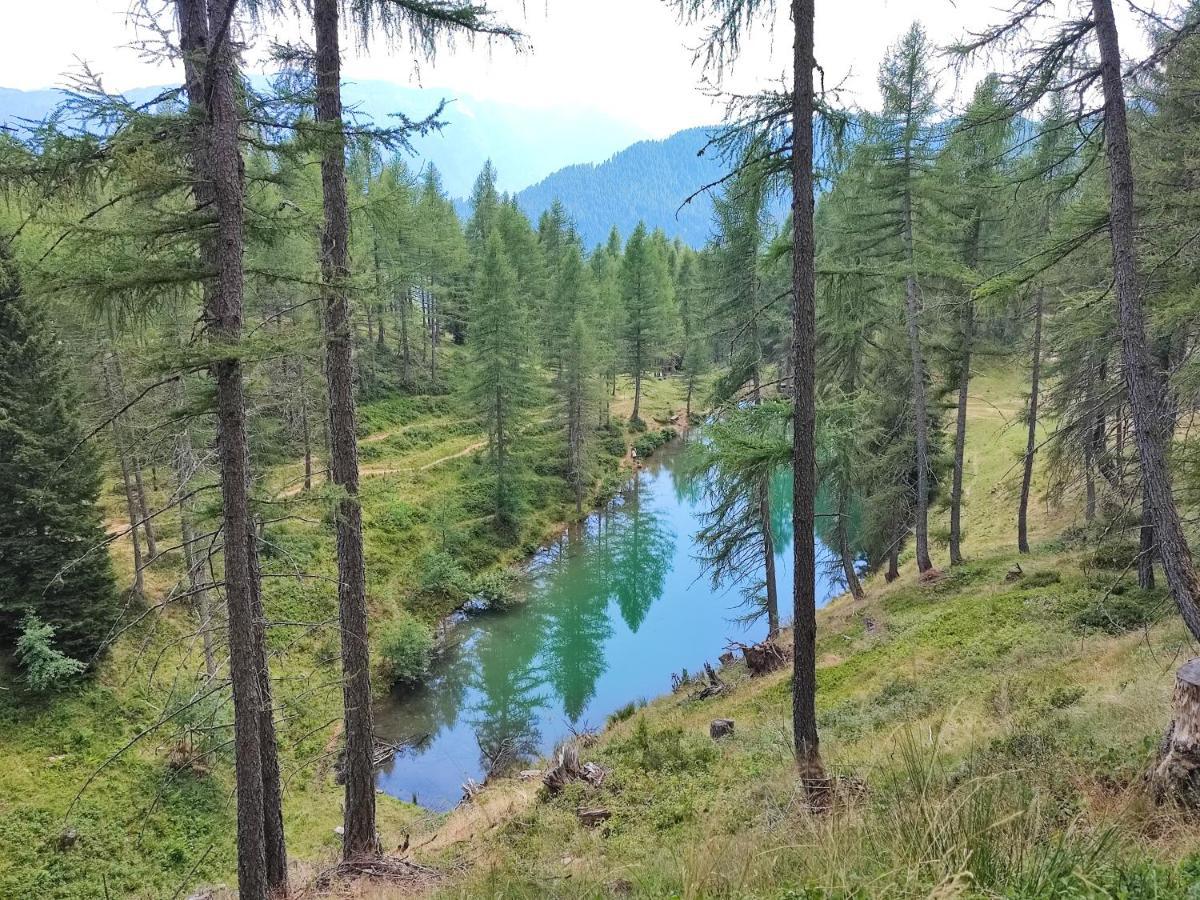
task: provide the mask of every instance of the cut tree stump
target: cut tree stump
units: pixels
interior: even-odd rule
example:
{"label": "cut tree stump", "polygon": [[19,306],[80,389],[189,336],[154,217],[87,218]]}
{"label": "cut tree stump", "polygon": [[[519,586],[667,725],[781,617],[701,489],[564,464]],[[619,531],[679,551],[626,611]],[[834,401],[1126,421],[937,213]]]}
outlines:
{"label": "cut tree stump", "polygon": [[735,724],[733,719],[719,718],[713,720],[710,724],[710,737],[715,740],[734,733]]}
{"label": "cut tree stump", "polygon": [[748,645],[738,642],[730,644],[730,648],[741,650],[751,677],[755,677],[763,675],[783,667],[790,658],[790,652],[776,643],[767,640],[755,645]]}
{"label": "cut tree stump", "polygon": [[1173,699],[1173,718],[1161,742],[1158,761],[1148,775],[1155,798],[1159,801],[1174,800],[1189,806],[1200,806],[1200,658],[1193,658],[1178,669]]}
{"label": "cut tree stump", "polygon": [[590,827],[596,827],[611,817],[611,811],[605,808],[598,807],[596,808],[581,808],[577,810],[577,814],[581,823],[585,826]]}
{"label": "cut tree stump", "polygon": [[611,771],[593,761],[580,765],[578,744],[573,741],[561,747],[558,752],[555,765],[544,774],[542,781],[548,792],[552,795],[559,793],[566,785],[573,781],[583,781],[594,787],[601,787]]}
{"label": "cut tree stump", "polygon": [[728,687],[709,663],[705,661],[704,666],[706,682],[702,688],[689,695],[689,700],[695,701],[705,699],[722,694]]}

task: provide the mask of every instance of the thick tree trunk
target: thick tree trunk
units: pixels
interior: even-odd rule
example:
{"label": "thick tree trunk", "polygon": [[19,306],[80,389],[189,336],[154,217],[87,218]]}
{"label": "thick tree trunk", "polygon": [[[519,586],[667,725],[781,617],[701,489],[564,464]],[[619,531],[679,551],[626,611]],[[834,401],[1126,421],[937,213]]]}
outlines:
{"label": "thick tree trunk", "polygon": [[780,627],[778,594],[775,561],[775,545],[771,525],[771,517],[769,487],[763,484],[759,490],[759,515],[763,539],[762,544],[766,598],[766,609],[768,621],[768,638],[773,637],[778,633]]}
{"label": "thick tree trunk", "polygon": [[898,566],[899,546],[899,542],[894,542],[888,552],[888,568],[885,574],[885,582],[890,583],[899,578],[900,574]]}
{"label": "thick tree trunk", "polygon": [[1044,290],[1040,285],[1034,292],[1034,330],[1031,353],[1031,367],[1030,396],[1027,420],[1027,436],[1026,449],[1023,461],[1023,472],[1018,511],[1018,548],[1020,553],[1030,553],[1028,538],[1028,506],[1031,489],[1036,445],[1036,432],[1038,419]]}
{"label": "thick tree trunk", "polygon": [[816,486],[815,449],[815,268],[812,123],[814,102],[814,0],[792,0],[791,7],[794,28],[792,118],[792,324],[791,367],[793,375],[793,541],[794,563],[793,596],[793,671],[792,704],[794,749],[798,770],[811,804],[817,807],[828,803],[828,783],[820,754],[815,709],[816,681],[816,612],[814,527]]}
{"label": "thick tree trunk", "polygon": [[[249,496],[250,473],[243,377],[239,357],[234,353],[211,363],[216,387],[217,443],[223,505],[224,573],[234,714],[234,749],[237,796],[238,895],[245,900],[258,900],[287,893],[286,857],[279,858],[283,845],[282,832],[268,841],[267,823],[282,822],[278,811],[265,809],[262,737],[264,705],[258,661],[262,659],[262,624],[257,606],[257,566],[250,557],[252,533]],[[243,167],[239,144],[240,115],[235,90],[234,60],[229,36],[237,0],[176,0],[188,98],[198,137],[191,150],[196,207],[215,213],[216,233],[201,244],[202,263],[216,272],[216,281],[205,285],[203,318],[213,349],[235,348],[241,339],[243,315]]]}
{"label": "thick tree trunk", "polygon": [[955,439],[954,466],[951,496],[949,550],[951,566],[963,563],[962,551],[961,514],[965,458],[965,444],[967,424],[967,408],[974,327],[974,303],[969,298],[964,305],[962,316],[961,354]]}
{"label": "thick tree trunk", "polygon": [[322,290],[324,305],[332,480],[342,492],[336,515],[344,707],[345,781],[343,856],[347,861],[380,853],[376,827],[373,718],[370,680],[365,572],[353,388],[352,332],[347,295],[349,272],[349,211],[346,190],[345,156],[340,85],[339,0],[315,0],[312,7],[316,41],[317,119],[324,140],[321,168],[325,220],[321,250]]}
{"label": "thick tree trunk", "polygon": [[1109,219],[1124,374],[1143,481],[1152,511],[1159,554],[1170,590],[1184,620],[1194,637],[1200,638],[1200,587],[1174,498],[1161,420],[1164,410],[1164,395],[1154,371],[1147,345],[1135,250],[1134,189],[1117,29],[1110,0],[1093,0],[1093,14],[1101,61],[1100,66],[1104,92],[1105,139],[1111,194]]}

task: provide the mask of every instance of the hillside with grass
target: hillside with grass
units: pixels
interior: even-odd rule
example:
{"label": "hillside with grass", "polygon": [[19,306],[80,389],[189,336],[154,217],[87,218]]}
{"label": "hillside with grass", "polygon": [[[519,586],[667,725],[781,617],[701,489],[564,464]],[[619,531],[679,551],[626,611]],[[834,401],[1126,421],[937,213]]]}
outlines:
{"label": "hillside with grass", "polygon": [[[787,670],[752,678],[741,661],[720,669],[728,691],[712,699],[692,700],[697,683],[621,712],[594,740],[584,741],[581,758],[610,770],[601,787],[578,781],[552,797],[538,780],[499,780],[450,816],[405,823],[410,858],[432,870],[422,885],[437,896],[588,897],[1191,897],[1200,878],[1199,824],[1179,809],[1155,806],[1143,783],[1168,717],[1175,668],[1189,653],[1187,633],[1163,592],[1142,592],[1128,575],[1133,546],[1083,531],[1076,503],[1038,504],[1032,555],[1016,554],[1012,487],[1023,440],[1012,413],[1019,407],[1019,383],[1012,373],[981,377],[970,407],[968,528],[973,550],[969,561],[928,582],[919,581],[910,559],[892,585],[873,577],[863,601],[840,597],[818,615],[818,706],[823,752],[836,781],[830,809],[813,813],[795,776],[789,729],[791,681]],[[735,733],[716,741],[708,737],[711,720],[732,718]],[[364,897],[405,896],[407,889],[363,885]],[[610,813],[597,827],[581,824],[580,809]]]}
{"label": "hillside with grass", "polygon": [[[145,573],[147,601],[114,644],[113,653],[98,675],[70,693],[33,699],[15,685],[0,690],[0,897],[170,897],[182,884],[230,884],[234,873],[234,804],[228,694],[215,687],[198,693],[194,663],[198,640],[190,608],[179,598],[182,557],[177,550],[163,553]],[[535,475],[520,535],[500,537],[477,512],[485,437],[465,414],[459,392],[436,395],[398,395],[363,406],[360,422],[361,472],[374,653],[381,661],[375,688],[382,697],[390,688],[388,636],[407,649],[413,636],[402,625],[415,620],[419,638],[480,590],[480,579],[509,572],[574,517],[573,503],[556,473]],[[328,485],[302,493],[302,465],[286,462],[266,472],[262,488],[265,506],[274,511],[263,533],[264,601],[274,623],[268,637],[277,708],[289,851],[304,873],[325,863],[340,845],[341,791],[335,772],[341,730],[335,566]],[[627,449],[647,433],[613,425],[588,502],[601,502],[627,478]],[[119,477],[111,471],[102,497],[116,570],[127,580],[133,569]],[[643,415],[652,427],[666,427],[682,406],[678,380],[653,380],[643,389]],[[378,807],[383,841],[395,847],[423,814],[419,808],[379,794]],[[528,429],[529,452],[537,455],[554,428],[548,409]],[[178,519],[163,515],[158,526],[163,546],[178,545]],[[631,386],[621,378],[614,401],[616,415],[631,408]]]}

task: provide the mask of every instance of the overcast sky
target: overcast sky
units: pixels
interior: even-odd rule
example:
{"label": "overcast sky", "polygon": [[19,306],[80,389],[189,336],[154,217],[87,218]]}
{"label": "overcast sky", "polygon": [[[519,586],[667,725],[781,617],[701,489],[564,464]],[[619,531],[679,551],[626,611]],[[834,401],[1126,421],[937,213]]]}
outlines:
{"label": "overcast sky", "polygon": [[[569,105],[592,109],[628,122],[650,135],[661,136],[687,126],[712,123],[720,118],[721,104],[700,90],[702,73],[691,57],[700,31],[682,26],[662,0],[492,0],[494,10],[528,35],[531,51],[520,55],[506,47],[460,46],[417,69],[410,53],[376,46],[367,54],[348,48],[345,77],[389,80],[522,105],[549,107]],[[27,89],[61,86],[80,60],[86,61],[112,91],[178,81],[170,65],[144,58],[131,46],[139,34],[128,13],[134,0],[45,0],[41,3],[5,3],[4,29],[0,31],[0,86]],[[943,43],[997,17],[997,0],[817,0],[817,54],[828,83],[845,83],[848,100],[870,108],[876,102],[875,73],[886,49],[913,20],[921,20],[935,42]],[[785,74],[790,58],[788,3],[780,2],[781,13],[773,34],[764,28],[745,46],[741,61],[722,85],[728,90],[748,89]],[[1122,36],[1127,49],[1137,49],[1143,38],[1131,27]],[[265,35],[248,35],[256,48],[266,46]],[[251,51],[250,67],[262,70],[261,57]],[[956,86],[946,80],[947,94]]]}

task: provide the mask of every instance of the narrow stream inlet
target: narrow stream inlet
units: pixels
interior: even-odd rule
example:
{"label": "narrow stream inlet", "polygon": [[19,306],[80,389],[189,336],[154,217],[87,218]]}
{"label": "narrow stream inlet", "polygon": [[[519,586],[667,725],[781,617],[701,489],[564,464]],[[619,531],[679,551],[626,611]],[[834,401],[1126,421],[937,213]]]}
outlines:
{"label": "narrow stream inlet", "polygon": [[[430,682],[413,693],[391,696],[376,709],[376,730],[384,740],[416,744],[397,754],[378,776],[378,786],[387,793],[440,812],[456,806],[467,778],[481,780],[497,758],[508,768],[523,768],[549,753],[574,730],[604,727],[606,716],[630,702],[670,691],[672,673],[701,670],[706,660],[714,662],[730,639],[752,643],[766,635],[765,619],[748,627],[737,621],[743,611],[739,591],[713,591],[696,558],[695,536],[704,506],[699,490],[684,483],[681,471],[682,442],[662,447],[612,503],[573,527],[530,560],[528,601],[510,612],[470,614],[454,628],[447,651],[436,661]],[[789,619],[792,576],[789,478],[777,478],[772,497],[781,614]],[[818,539],[818,602],[821,606],[840,590],[830,577],[830,553]]]}

